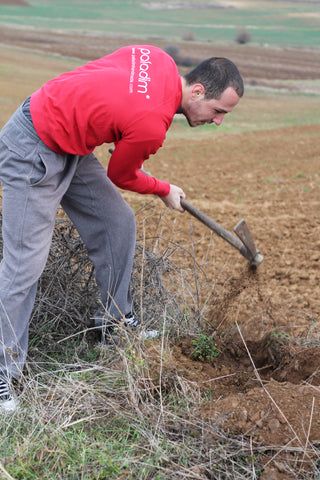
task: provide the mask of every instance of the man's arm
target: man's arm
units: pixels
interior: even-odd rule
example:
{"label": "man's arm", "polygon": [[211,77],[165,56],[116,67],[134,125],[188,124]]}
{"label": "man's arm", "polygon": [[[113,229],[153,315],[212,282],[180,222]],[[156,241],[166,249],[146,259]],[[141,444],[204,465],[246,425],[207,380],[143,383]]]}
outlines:
{"label": "man's arm", "polygon": [[108,175],[111,181],[120,188],[143,194],[154,194],[163,197],[167,196],[170,191],[170,184],[159,180],[146,174],[140,170],[145,160],[152,154],[156,152],[161,145],[150,148],[149,143],[141,142],[128,142],[121,139],[117,144],[115,149],[111,156],[108,168]]}
{"label": "man's arm", "polygon": [[150,142],[128,142],[124,140],[120,140],[113,151],[108,168],[108,175],[112,182],[120,188],[143,194],[154,194],[160,197],[169,209],[175,209],[184,213],[180,203],[180,198],[185,198],[185,194],[180,187],[159,180],[149,174],[142,169],[143,162],[148,158],[150,154],[156,153],[162,142],[158,144],[155,141],[150,149]]}

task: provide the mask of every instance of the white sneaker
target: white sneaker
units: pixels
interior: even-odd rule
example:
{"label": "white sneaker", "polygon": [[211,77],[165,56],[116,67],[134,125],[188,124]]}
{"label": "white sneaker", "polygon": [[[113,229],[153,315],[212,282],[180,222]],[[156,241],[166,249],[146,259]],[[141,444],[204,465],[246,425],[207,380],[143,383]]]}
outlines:
{"label": "white sneaker", "polygon": [[144,340],[150,339],[157,338],[160,334],[159,330],[141,330],[139,333],[139,339]]}
{"label": "white sneaker", "polygon": [[135,317],[133,313],[128,313],[122,321],[122,326],[125,326],[125,328],[130,328],[132,332],[137,332],[138,334],[138,338],[143,340],[150,339],[158,337],[160,333],[159,330],[154,330],[148,329],[150,330],[143,329],[139,321],[140,320],[135,319]]}
{"label": "white sneaker", "polygon": [[135,318],[134,314],[130,312],[130,313],[126,315],[120,320],[107,324],[102,328],[101,333],[101,344],[117,343],[120,335],[126,331],[129,333],[131,332],[137,334],[139,339],[143,340],[155,338],[159,336],[159,330],[149,330],[143,329],[139,321]]}
{"label": "white sneaker", "polygon": [[129,332],[132,331],[132,332],[137,331],[140,325],[139,320],[135,319],[134,314],[130,312],[130,313],[126,315],[122,318],[118,320],[108,320],[102,325],[101,332],[101,341],[108,341],[113,338],[117,337],[119,333],[123,328]]}
{"label": "white sneaker", "polygon": [[126,315],[122,321],[122,325],[123,325],[126,327],[131,327],[134,331],[134,329],[139,327],[140,325],[140,324],[139,320],[135,319],[135,318],[134,314],[130,312],[130,313]]}
{"label": "white sneaker", "polygon": [[12,413],[17,409],[18,405],[13,395],[10,387],[8,382],[2,378],[0,378],[0,413]]}

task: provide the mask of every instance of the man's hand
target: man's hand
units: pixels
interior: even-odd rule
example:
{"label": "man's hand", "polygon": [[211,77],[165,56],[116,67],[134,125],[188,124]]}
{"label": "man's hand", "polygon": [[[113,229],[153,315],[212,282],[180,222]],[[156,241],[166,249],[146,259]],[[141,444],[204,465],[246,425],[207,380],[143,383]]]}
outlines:
{"label": "man's hand", "polygon": [[185,194],[183,190],[175,185],[170,184],[170,191],[168,195],[164,197],[161,197],[162,200],[169,209],[175,209],[183,213],[184,211],[185,210],[181,207],[180,200],[181,198],[185,198]]}

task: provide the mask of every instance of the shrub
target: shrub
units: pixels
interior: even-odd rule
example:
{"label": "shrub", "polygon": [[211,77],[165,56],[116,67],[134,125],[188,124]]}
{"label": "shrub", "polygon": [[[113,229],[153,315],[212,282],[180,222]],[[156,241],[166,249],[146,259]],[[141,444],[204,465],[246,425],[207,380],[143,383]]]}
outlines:
{"label": "shrub", "polygon": [[246,29],[244,28],[238,30],[235,37],[235,41],[240,44],[245,44],[251,41],[251,36],[250,32]]}

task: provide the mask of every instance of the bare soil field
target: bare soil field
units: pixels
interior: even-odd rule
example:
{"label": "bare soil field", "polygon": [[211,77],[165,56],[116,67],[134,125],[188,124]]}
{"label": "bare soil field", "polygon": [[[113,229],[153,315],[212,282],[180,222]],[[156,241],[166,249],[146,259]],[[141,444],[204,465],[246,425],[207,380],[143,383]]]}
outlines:
{"label": "bare soil field", "polygon": [[[255,272],[241,256],[220,238],[215,237],[213,247],[203,225],[192,221],[194,247],[198,261],[205,257],[206,276],[211,280],[213,291],[208,301],[211,311],[207,319],[206,331],[214,337],[221,354],[212,361],[197,362],[192,358],[193,346],[191,337],[174,346],[167,368],[188,379],[210,394],[212,400],[205,403],[202,413],[208,421],[215,421],[230,432],[252,437],[255,444],[303,447],[310,443],[317,444],[320,440],[320,395],[319,356],[320,310],[319,263],[320,259],[319,180],[319,148],[317,143],[319,125],[310,127],[292,128],[227,137],[228,147],[224,146],[225,138],[217,138],[211,147],[207,141],[197,145],[171,145],[161,156],[158,166],[176,156],[178,148],[180,157],[188,157],[182,168],[178,161],[170,164],[173,181],[180,179],[185,186],[188,200],[231,231],[240,218],[244,217],[265,260]],[[177,219],[177,235],[184,239],[190,236],[190,220],[185,212],[183,220]],[[287,454],[284,462],[277,459],[284,470],[271,477],[268,469],[265,478],[300,478],[288,475]],[[165,170],[158,167],[160,176],[165,176]],[[292,463],[298,459],[293,454]],[[213,257],[208,258],[208,249]]]}
{"label": "bare soil field", "polygon": [[[206,298],[208,313],[204,327],[208,336],[213,336],[220,353],[214,360],[196,361],[193,357],[192,338],[183,338],[171,347],[171,352],[164,365],[164,379],[183,378],[190,383],[190,388],[198,388],[207,398],[198,414],[209,422],[215,422],[229,433],[252,438],[253,446],[270,446],[270,455],[265,457],[266,467],[261,479],[299,479],[299,469],[317,460],[316,446],[320,443],[320,219],[320,169],[319,124],[237,134],[193,141],[169,138],[150,165],[153,175],[184,187],[188,200],[230,231],[244,217],[265,260],[257,270],[252,270],[245,259],[235,250],[186,213],[182,214],[164,213],[163,235],[174,235],[174,242],[189,243],[192,224],[192,240],[196,261],[205,268],[206,284],[202,295]],[[201,45],[191,42],[181,42],[180,47],[182,53],[198,60],[214,55],[228,56],[237,63],[247,83],[289,89],[286,80],[319,78],[320,66],[319,52],[311,50],[275,50],[246,46]],[[104,55],[121,46],[132,43],[132,39],[74,35],[20,30],[0,29],[0,43],[88,60]],[[159,362],[159,349],[150,345],[148,355],[156,373]],[[132,204],[136,196],[125,191],[124,197]],[[154,43],[163,48],[167,43],[160,40]],[[145,43],[147,39],[135,39],[135,43]],[[190,262],[186,256],[176,261]],[[150,219],[150,236],[154,224]]]}
{"label": "bare soil field", "polygon": [[[303,50],[291,48],[285,49],[260,48],[249,44],[243,45],[235,44],[229,46],[209,43],[205,44],[196,42],[178,41],[173,44],[179,48],[179,56],[189,58],[196,63],[201,60],[213,56],[224,56],[230,58],[236,63],[247,83],[262,86],[266,85],[276,88],[289,88],[284,81],[288,80],[319,79],[320,57],[318,49]],[[86,61],[101,57],[120,47],[134,43],[151,43],[165,49],[172,42],[145,38],[127,38],[120,36],[116,38],[91,34],[81,35],[73,33],[51,32],[50,31],[14,29],[2,27],[0,33],[0,43],[71,57],[79,58]]]}
{"label": "bare soil field", "polygon": [[0,0],[0,5],[20,6],[24,6],[29,7],[30,5],[27,1],[23,0]]}

